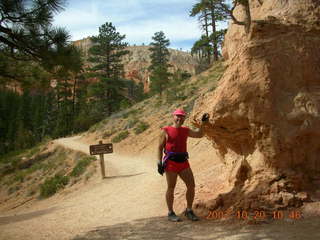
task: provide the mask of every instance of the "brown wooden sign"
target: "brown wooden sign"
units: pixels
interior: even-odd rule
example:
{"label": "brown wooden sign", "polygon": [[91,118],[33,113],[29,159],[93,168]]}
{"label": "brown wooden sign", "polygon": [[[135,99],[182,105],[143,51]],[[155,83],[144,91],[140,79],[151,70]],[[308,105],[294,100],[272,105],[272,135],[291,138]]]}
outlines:
{"label": "brown wooden sign", "polygon": [[94,145],[90,145],[90,155],[97,155],[104,154],[113,153],[113,147],[112,143],[109,143],[105,144],[100,144]]}

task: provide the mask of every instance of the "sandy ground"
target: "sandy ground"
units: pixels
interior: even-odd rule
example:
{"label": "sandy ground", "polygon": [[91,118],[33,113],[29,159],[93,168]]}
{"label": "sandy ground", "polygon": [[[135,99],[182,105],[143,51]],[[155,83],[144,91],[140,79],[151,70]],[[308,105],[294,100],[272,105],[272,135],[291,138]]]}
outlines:
{"label": "sandy ground", "polygon": [[[6,212],[0,213],[0,239],[78,239],[208,239],[320,239],[319,222],[319,217],[297,220],[288,219],[269,221],[267,223],[250,225],[237,220],[220,221],[203,219],[199,222],[193,223],[185,219],[180,223],[171,223],[166,220],[166,208],[164,197],[166,185],[165,178],[156,173],[155,160],[148,157],[131,157],[115,154],[107,154],[105,160],[107,178],[101,179],[99,170],[88,183],[77,190],[71,192],[67,191],[56,195],[47,200],[38,201],[32,205],[28,205]],[[73,137],[56,140],[56,143],[72,149],[88,153],[89,145],[80,142],[78,137]],[[184,186],[179,180],[176,194],[181,197],[184,193]],[[180,214],[182,208],[176,201],[175,206]]]}

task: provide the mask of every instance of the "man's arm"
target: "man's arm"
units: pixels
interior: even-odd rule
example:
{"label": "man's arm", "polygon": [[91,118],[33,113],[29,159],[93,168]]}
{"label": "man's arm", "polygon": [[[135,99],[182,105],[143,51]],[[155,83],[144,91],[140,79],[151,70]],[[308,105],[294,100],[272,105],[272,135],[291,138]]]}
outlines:
{"label": "man's arm", "polygon": [[202,122],[198,131],[194,131],[190,129],[189,128],[189,132],[188,136],[194,138],[200,138],[204,136],[204,133],[203,128],[205,127],[203,127],[206,122],[207,124],[209,119],[209,115],[210,114],[207,113],[203,114],[201,121]]}
{"label": "man's arm", "polygon": [[163,149],[165,148],[166,140],[166,132],[163,130],[162,130],[160,135],[158,147],[158,164],[159,162],[161,163],[163,155]]}
{"label": "man's arm", "polygon": [[199,129],[197,130],[199,131],[194,131],[190,129],[189,128],[189,132],[188,136],[194,138],[200,138],[204,136],[203,127],[203,125],[201,125]]}

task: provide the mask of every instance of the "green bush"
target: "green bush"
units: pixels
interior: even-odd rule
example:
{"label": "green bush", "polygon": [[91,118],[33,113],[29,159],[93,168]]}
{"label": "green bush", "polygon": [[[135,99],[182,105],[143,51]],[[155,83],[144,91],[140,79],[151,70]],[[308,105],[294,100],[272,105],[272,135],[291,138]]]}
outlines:
{"label": "green bush", "polygon": [[112,131],[105,131],[107,132],[103,133],[102,138],[105,139],[113,135],[116,131],[114,130],[110,130]]}
{"label": "green bush", "polygon": [[129,132],[127,131],[128,130],[124,131],[120,133],[116,136],[113,138],[112,138],[111,142],[114,143],[118,143],[120,142],[129,136]]}
{"label": "green bush", "polygon": [[53,195],[60,189],[65,187],[69,182],[69,178],[68,176],[54,175],[56,176],[46,179],[45,181],[40,187],[40,196],[44,198],[49,197]]}
{"label": "green bush", "polygon": [[14,151],[4,154],[5,155],[0,155],[0,164],[5,163],[10,163],[14,158],[21,159],[21,156],[20,155],[26,151],[24,150],[16,150],[18,151]]}
{"label": "green bush", "polygon": [[137,135],[143,132],[150,127],[147,123],[143,122],[140,122],[134,130],[135,134]]}
{"label": "green bush", "polygon": [[163,104],[162,99],[157,99],[155,103],[154,104],[154,108],[156,108],[157,109],[162,107],[164,103]]}
{"label": "green bush", "polygon": [[129,129],[135,126],[139,121],[136,119],[132,119],[128,120],[126,127],[128,129]]}
{"label": "green bush", "polygon": [[30,168],[26,169],[26,173],[29,174],[33,173],[34,172],[43,168],[44,166],[44,164],[42,163],[37,163],[33,164]]}
{"label": "green bush", "polygon": [[85,171],[87,167],[94,159],[94,157],[85,157],[81,159],[77,162],[77,163],[75,167],[73,169],[70,175],[70,176],[75,177],[77,177],[83,174]]}
{"label": "green bush", "polygon": [[92,126],[91,126],[88,131],[89,131],[89,133],[95,132],[97,129],[97,124],[96,124]]}
{"label": "green bush", "polygon": [[23,171],[18,171],[14,176],[14,181],[16,181],[23,182],[26,175],[27,174]]}
{"label": "green bush", "polygon": [[38,144],[38,145],[29,150],[27,155],[24,157],[31,157],[37,153],[39,153],[41,151],[40,146],[40,144]]}
{"label": "green bush", "polygon": [[21,161],[21,158],[19,157],[15,157],[14,159],[13,157],[10,163],[13,168],[16,169]]}
{"label": "green bush", "polygon": [[133,110],[128,111],[121,116],[121,117],[125,119],[132,115],[134,116],[138,114],[140,112],[136,109],[131,109]]}
{"label": "green bush", "polygon": [[20,190],[20,186],[16,185],[17,186],[13,186],[8,189],[7,192],[9,195],[19,190]]}

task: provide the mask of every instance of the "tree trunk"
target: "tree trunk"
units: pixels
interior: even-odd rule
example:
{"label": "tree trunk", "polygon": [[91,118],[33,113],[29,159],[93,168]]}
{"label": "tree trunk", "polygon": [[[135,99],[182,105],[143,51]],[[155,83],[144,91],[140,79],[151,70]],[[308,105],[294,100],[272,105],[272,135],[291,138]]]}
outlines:
{"label": "tree trunk", "polygon": [[[204,26],[207,39],[209,39],[208,23],[208,19],[207,12],[208,11],[204,10],[204,19],[205,23]],[[207,60],[208,66],[211,62],[210,55],[210,46],[208,41],[208,45],[206,50],[207,50]]]}
{"label": "tree trunk", "polygon": [[74,76],[73,92],[72,97],[72,112],[74,118],[75,115],[75,102],[76,94],[77,80],[77,76]]}
{"label": "tree trunk", "polygon": [[211,24],[212,28],[212,33],[213,39],[212,37],[213,51],[213,55],[214,61],[217,61],[218,59],[218,48],[216,38],[216,26],[215,11],[215,7],[213,1],[214,0],[210,0],[211,10],[211,16],[212,20]]}
{"label": "tree trunk", "polygon": [[249,1],[247,1],[243,4],[240,4],[243,6],[245,13],[245,17],[244,21],[245,25],[245,29],[246,33],[249,33],[250,28],[251,24],[251,19],[250,6]]}

